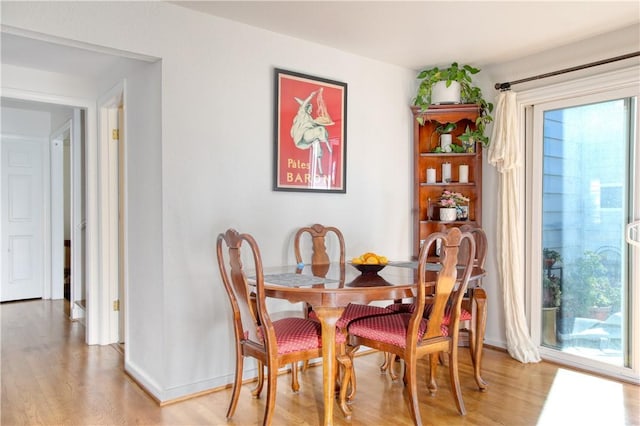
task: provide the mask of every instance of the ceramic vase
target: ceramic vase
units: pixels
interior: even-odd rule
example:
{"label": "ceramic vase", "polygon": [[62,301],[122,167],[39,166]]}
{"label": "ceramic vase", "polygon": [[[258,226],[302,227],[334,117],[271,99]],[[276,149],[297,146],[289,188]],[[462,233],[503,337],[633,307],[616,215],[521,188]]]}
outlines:
{"label": "ceramic vase", "polygon": [[440,207],[440,220],[444,222],[451,222],[456,220],[457,215],[457,211],[455,207],[449,208],[442,207],[441,209]]}

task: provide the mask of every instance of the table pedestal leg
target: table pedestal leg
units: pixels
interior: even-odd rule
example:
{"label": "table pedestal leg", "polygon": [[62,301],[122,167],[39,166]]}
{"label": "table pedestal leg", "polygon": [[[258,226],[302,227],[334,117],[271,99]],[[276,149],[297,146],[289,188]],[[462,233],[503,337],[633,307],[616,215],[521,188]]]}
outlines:
{"label": "table pedestal leg", "polygon": [[342,307],[313,307],[322,326],[322,344],[323,366],[323,386],[324,408],[324,426],[333,425],[333,418],[335,394],[335,383],[337,370],[336,347],[335,343],[336,335],[336,323],[345,309]]}

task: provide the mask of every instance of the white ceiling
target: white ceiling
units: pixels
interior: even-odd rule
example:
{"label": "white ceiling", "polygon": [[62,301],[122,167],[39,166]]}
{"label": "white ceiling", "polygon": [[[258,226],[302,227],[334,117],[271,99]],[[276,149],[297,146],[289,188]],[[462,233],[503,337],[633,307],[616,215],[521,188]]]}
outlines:
{"label": "white ceiling", "polygon": [[555,47],[582,40],[628,26],[640,23],[640,2],[636,1],[367,1],[241,1],[178,1],[173,3],[192,9],[342,50],[415,70],[436,65],[446,65],[456,60],[482,67],[523,57]]}
{"label": "white ceiling", "polygon": [[[565,2],[543,1],[477,1],[471,2],[451,1],[249,1],[232,1],[178,1],[173,3],[196,10],[389,63],[416,70],[431,65],[447,65],[456,59],[480,67],[514,59],[640,23],[640,1],[573,1]],[[114,51],[90,46],[62,44],[20,36],[4,31],[0,45],[2,63],[69,74],[77,74],[87,78],[97,78],[103,73],[135,66],[138,61],[152,62],[158,58],[139,57],[129,52]],[[3,98],[3,106],[26,107],[28,103],[15,104]],[[52,108],[50,104],[35,108]]]}

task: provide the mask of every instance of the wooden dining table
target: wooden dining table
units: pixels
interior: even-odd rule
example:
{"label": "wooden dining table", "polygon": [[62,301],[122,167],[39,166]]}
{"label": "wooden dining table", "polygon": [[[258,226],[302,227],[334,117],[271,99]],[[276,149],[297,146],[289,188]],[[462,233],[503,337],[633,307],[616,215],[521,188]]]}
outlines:
{"label": "wooden dining table", "polygon": [[[336,371],[337,367],[335,339],[336,335],[336,323],[349,303],[367,304],[374,301],[394,300],[412,297],[417,286],[417,262],[391,262],[376,273],[360,273],[354,265],[336,262],[326,265],[318,265],[302,264],[264,268],[265,296],[294,302],[306,302],[312,306],[321,324],[322,334],[324,425],[333,425]],[[426,282],[433,285],[437,276],[438,265],[428,264]],[[471,279],[476,280],[485,275],[485,271],[475,267]]]}

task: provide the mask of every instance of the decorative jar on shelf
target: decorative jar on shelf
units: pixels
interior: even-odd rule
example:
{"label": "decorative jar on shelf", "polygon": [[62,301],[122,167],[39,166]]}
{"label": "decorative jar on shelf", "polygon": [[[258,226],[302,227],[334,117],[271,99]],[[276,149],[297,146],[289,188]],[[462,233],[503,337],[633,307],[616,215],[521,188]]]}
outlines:
{"label": "decorative jar on shelf", "polygon": [[440,220],[444,222],[452,222],[456,220],[457,216],[457,209],[454,207],[441,207],[439,211],[440,216]]}
{"label": "decorative jar on shelf", "polygon": [[468,219],[469,211],[469,206],[467,205],[460,205],[456,206],[456,212],[457,220],[460,221],[464,221]]}

